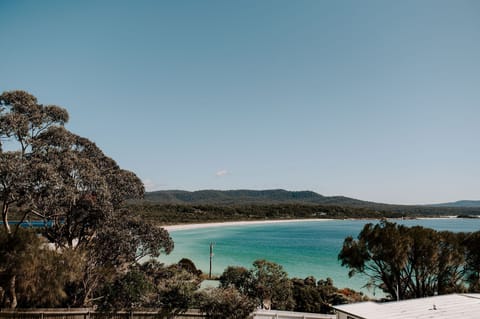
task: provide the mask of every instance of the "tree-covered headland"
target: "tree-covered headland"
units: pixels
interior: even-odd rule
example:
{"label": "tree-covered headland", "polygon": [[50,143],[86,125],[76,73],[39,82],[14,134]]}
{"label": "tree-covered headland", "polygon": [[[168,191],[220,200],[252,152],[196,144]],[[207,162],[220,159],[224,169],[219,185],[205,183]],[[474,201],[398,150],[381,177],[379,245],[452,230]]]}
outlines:
{"label": "tree-covered headland", "polygon": [[[162,225],[182,223],[190,223],[255,220],[278,219],[328,218],[333,219],[356,218],[375,219],[455,216],[475,218],[480,215],[480,207],[447,207],[425,206],[393,205],[368,202],[340,197],[323,197],[315,193],[313,200],[305,195],[301,197],[303,193],[309,194],[310,192],[291,192],[280,190],[254,191],[210,191],[206,190],[195,192],[167,191],[147,193],[145,199],[128,202],[130,209],[138,212],[143,218]],[[246,196],[252,192],[255,196]]]}

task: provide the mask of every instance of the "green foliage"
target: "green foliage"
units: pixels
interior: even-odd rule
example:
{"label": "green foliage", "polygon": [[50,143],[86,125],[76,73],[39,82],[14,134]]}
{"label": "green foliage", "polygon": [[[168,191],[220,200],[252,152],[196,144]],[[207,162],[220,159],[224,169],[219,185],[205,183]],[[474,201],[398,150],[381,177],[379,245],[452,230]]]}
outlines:
{"label": "green foliage", "polygon": [[158,191],[146,193],[145,199],[142,203],[148,205],[208,206],[217,206],[221,207],[236,206],[281,206],[285,205],[331,207],[345,207],[363,209],[366,211],[379,213],[386,218],[388,214],[411,216],[440,215],[480,214],[480,207],[477,202],[470,202],[466,201],[457,203],[458,207],[454,205],[438,206],[440,205],[424,206],[394,205],[363,201],[351,198],[340,196],[323,196],[314,192],[308,191],[288,191],[280,189],[272,190],[229,190],[225,191],[213,190],[204,190],[192,192],[174,190]]}
{"label": "green foliage", "polygon": [[264,260],[256,260],[253,264],[252,269],[248,270],[242,267],[235,267],[231,266],[226,269],[220,277],[221,287],[224,288],[233,287],[242,293],[252,298],[257,304],[263,308],[270,308],[282,310],[293,309],[292,284],[282,266],[278,264]]}
{"label": "green foliage", "polygon": [[296,278],[292,279],[293,289],[293,297],[295,301],[295,306],[294,310],[301,312],[324,313],[328,312],[325,310],[329,310],[328,304],[321,298],[319,289],[318,289],[314,278],[311,277],[304,280]]}
{"label": "green foliage", "polygon": [[[311,203],[304,201],[269,201],[267,197],[266,201],[247,201],[233,197],[226,201],[174,201],[162,200],[156,201],[154,196],[152,200],[131,201],[129,205],[130,209],[139,213],[142,217],[158,224],[217,222],[226,221],[305,218],[369,218],[373,219],[430,216],[469,214],[480,214],[480,208],[476,210],[454,207],[405,206],[401,205],[388,205],[358,201],[364,204],[354,204],[354,202],[336,201],[337,197],[331,200],[320,203]],[[226,196],[224,192],[216,191],[220,193]],[[147,193],[147,197],[153,195]]]}
{"label": "green foliage", "polygon": [[[66,110],[57,106],[42,106],[33,95],[23,91],[13,91],[0,94],[0,141],[9,140],[9,151],[0,150],[0,196],[5,242],[10,243],[3,248],[4,253],[0,294],[3,300],[2,305],[14,308],[19,302],[33,306],[62,303],[68,306],[89,306],[104,288],[121,286],[118,280],[124,278],[125,272],[135,266],[141,258],[147,255],[156,256],[162,253],[169,253],[174,247],[168,232],[147,222],[122,208],[126,199],[139,199],[144,193],[143,183],[134,173],[121,169],[114,160],[105,155],[94,143],[65,129],[63,125],[68,121],[68,114]],[[18,227],[11,229],[8,223],[13,207],[21,220],[34,216],[47,222],[49,226],[42,229],[43,238],[52,244],[52,250],[43,249],[41,255],[38,235],[25,237]],[[51,285],[44,284],[39,277],[29,276],[31,269],[53,273],[58,280],[52,280]],[[76,261],[75,271],[77,279],[68,278],[68,260]],[[44,300],[34,296],[46,295],[44,288],[50,289],[51,294],[57,295],[57,301],[49,297]]]}
{"label": "green foliage", "polygon": [[114,215],[105,220],[102,228],[98,230],[96,235],[88,244],[77,250],[82,253],[84,259],[83,278],[77,285],[71,285],[70,306],[79,306],[92,305],[92,301],[102,295],[102,285],[111,284],[129,270],[136,267],[141,259],[147,256],[157,257],[162,253],[169,253],[173,248],[173,241],[166,230],[144,221],[127,211],[119,211]]}
{"label": "green foliage", "polygon": [[252,272],[243,267],[237,266],[228,266],[224,271],[220,277],[220,285],[222,288],[235,287],[239,291],[244,294],[248,294],[252,287],[253,283],[253,279]]}
{"label": "green foliage", "polygon": [[220,277],[221,289],[233,288],[244,296],[247,296],[253,300],[257,306],[275,309],[290,310],[302,312],[325,313],[330,313],[334,310],[330,306],[345,303],[367,300],[362,294],[349,289],[339,289],[334,286],[332,280],[329,278],[317,282],[314,277],[308,277],[304,279],[294,278],[290,280],[280,265],[263,260],[258,260],[254,262],[254,267],[249,270],[243,267],[228,266]]}
{"label": "green foliage", "polygon": [[304,279],[292,278],[293,288],[293,295],[295,302],[295,311],[303,312],[324,313],[333,313],[332,305],[336,305],[348,303],[369,300],[362,294],[347,288],[339,289],[333,285],[333,281],[329,278],[316,282],[315,277],[308,277]]}
{"label": "green foliage", "polygon": [[122,210],[111,216],[105,220],[101,229],[99,229],[97,235],[92,240],[92,245],[87,246],[96,253],[96,258],[104,264],[109,264],[116,267],[135,264],[141,259],[148,256],[153,257],[157,257],[162,253],[169,254],[173,249],[173,242],[168,232],[164,229],[153,225],[132,214],[128,211]]}
{"label": "green foliage", "polygon": [[464,255],[461,243],[462,234],[447,232],[440,232],[418,226],[408,227],[385,221],[375,225],[371,224],[366,224],[356,240],[350,237],[345,239],[342,249],[338,257],[342,264],[350,269],[350,276],[359,273],[366,274],[370,279],[367,285],[380,288],[394,299],[416,298],[440,294],[465,291],[462,280],[464,260]]}
{"label": "green foliage", "polygon": [[253,264],[253,269],[251,270],[253,281],[253,294],[263,307],[271,308],[281,310],[287,310],[292,308],[294,302],[292,296],[292,284],[282,266],[278,264],[264,260],[256,260]]}
{"label": "green foliage", "polygon": [[[68,121],[68,113],[62,108],[55,106],[44,106],[39,104],[34,96],[24,91],[3,92],[0,96],[0,200],[2,204],[2,226],[8,234],[12,233],[8,221],[11,207],[15,205],[20,209],[20,215],[26,216],[25,206],[31,209],[31,195],[36,192],[42,192],[47,184],[45,177],[54,172],[46,165],[40,165],[32,154],[32,146],[43,132],[54,127],[59,127]],[[3,151],[1,143],[5,140],[9,141],[9,151]]]}
{"label": "green foliage", "polygon": [[207,314],[207,317],[211,319],[246,319],[255,308],[256,304],[251,298],[241,293],[233,287],[229,287],[227,288],[215,288],[206,290],[201,292],[196,295],[197,302],[201,311]]}
{"label": "green foliage", "polygon": [[226,206],[204,205],[172,205],[168,204],[164,205],[144,203],[130,203],[129,209],[136,212],[146,219],[160,225],[182,223],[200,223],[211,222],[260,220],[271,219],[316,218],[367,218],[378,219],[383,217],[394,218],[402,217],[403,215],[395,213],[381,212],[364,208],[358,208],[335,206],[290,204],[254,205],[232,205]]}
{"label": "green foliage", "polygon": [[159,316],[163,318],[172,318],[177,315],[186,311],[191,307],[194,301],[194,293],[198,289],[200,281],[196,275],[185,270],[179,265],[175,265],[167,267],[153,259],[145,263],[132,267],[124,274],[117,276],[110,282],[104,285],[95,298],[95,302],[101,311],[107,311],[132,310],[146,308],[152,308],[159,309]]}
{"label": "green foliage", "polygon": [[304,202],[319,203],[330,199],[310,191],[298,191],[294,192],[278,189],[274,190],[229,190],[225,191],[213,190],[204,190],[192,192],[175,190],[173,191],[158,191],[147,193],[145,199],[152,202],[172,204],[205,204],[222,205],[235,203],[240,204],[264,203]]}
{"label": "green foliage", "polygon": [[[67,297],[65,289],[67,283],[77,280],[79,272],[78,256],[73,250],[66,250],[61,253],[49,248],[45,241],[31,230],[18,229],[15,237],[10,236],[4,231],[0,231],[0,271],[0,285],[6,293],[2,302],[5,306],[14,306],[11,304],[16,302],[18,306],[26,308],[31,307],[53,307],[61,304]],[[11,287],[12,279],[16,284]],[[9,290],[14,288],[14,292]]]}
{"label": "green foliage", "polygon": [[194,298],[194,293],[198,288],[201,280],[194,274],[183,269],[181,265],[174,265],[170,267],[164,267],[164,265],[154,260],[150,260],[142,265],[139,268],[145,275],[152,287],[151,293],[149,294],[148,299],[144,304],[145,307],[161,308],[161,315],[169,318],[186,311],[192,305]]}
{"label": "green foliage", "polygon": [[190,259],[186,258],[182,258],[178,263],[178,267],[181,269],[185,270],[187,272],[192,274],[196,276],[200,276],[202,275],[202,271],[196,268],[195,264]]}
{"label": "green foliage", "polygon": [[152,289],[151,285],[145,277],[144,273],[136,269],[132,269],[123,275],[118,277],[111,283],[105,285],[100,292],[101,296],[98,300],[98,310],[108,312],[118,310],[128,310],[130,311],[141,307],[147,300],[147,296]]}

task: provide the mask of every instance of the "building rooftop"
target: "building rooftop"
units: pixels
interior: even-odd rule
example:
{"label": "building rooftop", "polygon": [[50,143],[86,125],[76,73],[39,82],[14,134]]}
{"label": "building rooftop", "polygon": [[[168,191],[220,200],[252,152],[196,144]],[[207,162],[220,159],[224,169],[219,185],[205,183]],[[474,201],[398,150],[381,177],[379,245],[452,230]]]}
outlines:
{"label": "building rooftop", "polygon": [[361,319],[383,319],[387,318],[392,319],[425,319],[429,318],[436,319],[476,319],[480,318],[480,294],[452,294],[445,295],[391,302],[382,303],[366,302],[337,306],[333,306],[337,311]]}

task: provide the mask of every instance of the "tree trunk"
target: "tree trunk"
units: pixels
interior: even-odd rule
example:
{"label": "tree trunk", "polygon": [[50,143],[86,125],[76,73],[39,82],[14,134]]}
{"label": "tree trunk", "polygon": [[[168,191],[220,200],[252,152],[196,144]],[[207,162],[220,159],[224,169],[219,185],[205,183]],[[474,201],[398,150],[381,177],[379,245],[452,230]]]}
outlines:
{"label": "tree trunk", "polygon": [[4,287],[0,287],[0,306],[4,304],[4,300],[5,292],[3,288]]}
{"label": "tree trunk", "polygon": [[8,221],[8,204],[4,202],[3,204],[2,211],[2,219],[5,230],[7,234],[11,234],[11,230]]}
{"label": "tree trunk", "polygon": [[12,275],[9,281],[8,287],[4,293],[5,294],[4,305],[7,308],[16,308],[17,304],[16,287],[16,275]]}
{"label": "tree trunk", "polygon": [[10,282],[10,292],[11,304],[11,308],[16,308],[17,306],[16,286],[16,275],[13,275]]}

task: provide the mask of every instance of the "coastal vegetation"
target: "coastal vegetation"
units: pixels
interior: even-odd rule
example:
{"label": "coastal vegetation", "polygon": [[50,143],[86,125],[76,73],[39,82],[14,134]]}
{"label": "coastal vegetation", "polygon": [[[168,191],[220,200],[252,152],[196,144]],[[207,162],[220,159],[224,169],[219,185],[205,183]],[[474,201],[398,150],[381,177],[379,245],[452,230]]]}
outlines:
{"label": "coastal vegetation", "polygon": [[198,223],[232,221],[288,219],[305,219],[309,218],[342,219],[356,218],[367,219],[380,219],[384,218],[397,219],[406,219],[424,217],[463,216],[478,216],[475,208],[453,208],[449,207],[439,208],[416,206],[400,206],[384,210],[373,207],[356,207],[327,204],[277,203],[264,204],[260,203],[242,204],[167,204],[148,201],[137,201],[128,203],[129,209],[136,212],[144,218],[159,225],[164,225],[184,223]]}
{"label": "coastal vegetation", "polygon": [[194,192],[178,191],[159,191],[146,193],[144,199],[128,201],[129,209],[136,212],[144,218],[159,225],[163,225],[183,223],[203,223],[210,222],[287,219],[322,218],[336,219],[355,218],[371,219],[394,218],[440,217],[445,216],[469,216],[474,217],[480,215],[480,207],[469,205],[464,207],[459,205],[425,206],[393,205],[362,201],[341,196],[326,197],[310,191],[294,192],[282,190],[266,190],[262,191],[244,190],[226,191],[208,190]]}
{"label": "coastal vegetation", "polygon": [[143,218],[159,225],[163,225],[185,223],[196,223],[257,220],[294,219],[298,218],[302,219],[311,218],[366,218],[377,219],[385,217],[390,218],[403,218],[402,214],[387,212],[381,212],[365,208],[356,208],[340,206],[309,205],[295,204],[276,204],[262,205],[258,204],[246,205],[230,205],[226,206],[214,205],[195,205],[173,204],[155,204],[143,203],[141,204],[130,204],[128,208],[138,213]]}
{"label": "coastal vegetation", "polygon": [[265,260],[256,260],[250,270],[243,267],[233,266],[227,267],[220,277],[221,288],[234,287],[241,293],[249,297],[257,307],[269,309],[290,310],[301,312],[325,313],[329,313],[333,310],[330,306],[366,300],[369,299],[361,293],[355,291],[350,289],[337,289],[330,278],[317,280],[311,276],[303,279],[299,278],[290,278],[281,265]]}
{"label": "coastal vegetation", "polygon": [[278,206],[287,205],[303,207],[311,206],[316,207],[320,210],[325,207],[347,207],[353,214],[355,209],[358,209],[357,213],[362,217],[362,213],[366,212],[389,215],[394,214],[401,216],[417,217],[420,216],[437,216],[469,214],[474,215],[480,215],[480,205],[478,201],[461,201],[453,203],[449,203],[429,205],[396,205],[364,201],[343,196],[324,196],[311,191],[288,191],[280,189],[275,189],[271,190],[229,190],[225,191],[217,190],[204,190],[192,192],[185,191],[171,190],[147,192],[144,199],[140,201],[140,204],[147,205],[167,205],[190,206],[246,207],[251,206]]}
{"label": "coastal vegetation", "polygon": [[[114,160],[108,157],[92,142],[65,129],[64,125],[69,119],[67,111],[59,106],[39,104],[35,96],[23,91],[11,91],[0,94],[0,200],[2,207],[2,229],[0,233],[0,303],[2,308],[53,306],[89,306],[106,297],[101,294],[105,287],[136,267],[141,258],[148,255],[154,257],[162,253],[169,253],[173,248],[173,243],[167,231],[141,219],[123,206],[124,200],[143,197],[144,185],[134,173],[121,169]],[[33,230],[9,225],[13,213],[22,221],[33,218],[43,220],[48,227]],[[45,274],[50,272],[52,280],[47,280]]]}
{"label": "coastal vegetation", "polygon": [[377,224],[366,224],[356,240],[351,237],[345,239],[342,249],[338,256],[342,264],[350,269],[349,276],[359,273],[366,275],[368,279],[366,286],[381,289],[390,299],[399,300],[459,292],[479,292],[480,253],[478,249],[480,242],[480,232],[467,233],[459,232],[439,231],[419,226],[409,227],[384,220]]}

